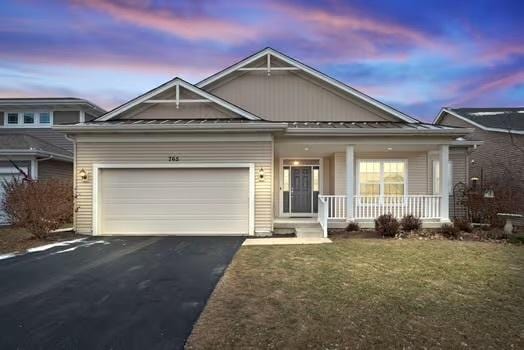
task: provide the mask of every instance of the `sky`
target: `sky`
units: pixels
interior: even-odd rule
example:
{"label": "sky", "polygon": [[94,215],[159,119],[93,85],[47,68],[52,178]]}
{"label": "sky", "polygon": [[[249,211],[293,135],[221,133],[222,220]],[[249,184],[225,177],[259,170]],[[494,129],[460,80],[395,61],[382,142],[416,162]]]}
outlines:
{"label": "sky", "polygon": [[442,106],[467,107],[524,106],[524,1],[442,0],[283,1],[211,0],[177,1],[157,0],[0,0],[0,97],[55,97],[68,96],[85,98],[105,108],[110,109],[177,76],[194,83],[268,46],[272,47],[416,118],[431,122]]}

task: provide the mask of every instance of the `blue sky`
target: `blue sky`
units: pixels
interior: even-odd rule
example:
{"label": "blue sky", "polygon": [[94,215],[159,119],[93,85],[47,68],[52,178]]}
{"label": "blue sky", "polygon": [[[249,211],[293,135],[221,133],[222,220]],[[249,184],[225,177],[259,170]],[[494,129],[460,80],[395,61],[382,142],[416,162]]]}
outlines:
{"label": "blue sky", "polygon": [[88,98],[106,108],[111,108],[176,76],[195,82],[267,46],[273,47],[417,118],[430,121],[442,106],[524,106],[524,1],[393,1],[381,0],[353,1],[228,1],[78,0],[18,1],[4,0],[0,5],[0,97],[51,96],[72,96]]}

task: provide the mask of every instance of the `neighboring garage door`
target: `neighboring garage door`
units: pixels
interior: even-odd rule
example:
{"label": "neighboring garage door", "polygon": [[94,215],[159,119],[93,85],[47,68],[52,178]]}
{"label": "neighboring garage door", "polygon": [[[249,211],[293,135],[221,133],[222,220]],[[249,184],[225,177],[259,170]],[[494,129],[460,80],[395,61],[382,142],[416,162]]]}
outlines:
{"label": "neighboring garage door", "polygon": [[[16,178],[21,179],[22,175],[20,174],[19,170],[14,167],[0,167],[0,204],[2,203],[4,196],[4,192],[2,184],[5,182],[9,182]],[[0,210],[0,224],[8,224],[7,218],[2,210]],[[20,169],[27,174],[29,170],[25,167]]]}
{"label": "neighboring garage door", "polygon": [[194,235],[217,234],[248,234],[249,226],[249,168],[155,168],[151,169],[131,168],[118,169],[104,168],[100,170],[98,184],[100,190],[98,194],[100,227],[101,234],[181,234]]}

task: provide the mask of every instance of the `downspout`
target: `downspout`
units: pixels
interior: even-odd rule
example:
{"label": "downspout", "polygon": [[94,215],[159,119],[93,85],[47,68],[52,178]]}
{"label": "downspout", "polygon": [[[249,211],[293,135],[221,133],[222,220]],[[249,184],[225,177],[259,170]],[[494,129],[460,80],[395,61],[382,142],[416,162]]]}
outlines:
{"label": "downspout", "polygon": [[79,209],[77,205],[78,194],[77,187],[77,182],[76,178],[77,170],[77,156],[76,139],[68,134],[65,134],[65,138],[69,141],[73,143],[73,198],[73,231],[77,233],[77,213]]}

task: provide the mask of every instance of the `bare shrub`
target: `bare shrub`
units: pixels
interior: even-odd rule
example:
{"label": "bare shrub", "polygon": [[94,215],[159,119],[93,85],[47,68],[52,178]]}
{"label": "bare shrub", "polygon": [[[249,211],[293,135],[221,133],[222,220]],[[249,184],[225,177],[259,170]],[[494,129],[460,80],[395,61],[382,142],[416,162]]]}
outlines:
{"label": "bare shrub", "polygon": [[449,239],[455,239],[459,238],[459,236],[460,230],[457,228],[452,224],[443,224],[440,228],[440,232],[442,235],[443,236]]}
{"label": "bare shrub", "polygon": [[73,213],[73,188],[71,182],[53,179],[42,181],[24,181],[16,180],[2,183],[5,194],[1,204],[2,209],[10,223],[14,225],[25,229],[38,238],[46,238],[52,230],[58,229],[62,225],[72,221]]}
{"label": "bare shrub", "polygon": [[398,232],[400,225],[397,219],[390,214],[384,214],[375,219],[375,230],[383,236],[388,237],[395,237]]}
{"label": "bare shrub", "polygon": [[360,231],[360,227],[359,227],[358,223],[354,222],[351,222],[346,226],[345,231],[347,232],[351,232]]}
{"label": "bare shrub", "polygon": [[453,223],[454,227],[459,230],[462,231],[469,233],[470,233],[473,231],[473,227],[471,223],[468,220],[464,219],[458,218],[453,221]]}
{"label": "bare shrub", "polygon": [[401,219],[400,223],[402,230],[407,231],[418,231],[422,226],[422,221],[418,218],[410,214],[411,215],[406,215]]}
{"label": "bare shrub", "polygon": [[[468,190],[466,195],[465,204],[469,212],[472,222],[488,223],[493,227],[503,227],[505,221],[496,215],[501,212],[508,213],[518,213],[523,210],[522,206],[524,201],[523,195],[515,183],[515,179],[510,178],[499,178],[488,181],[480,188],[473,187]],[[487,193],[493,194],[488,196]]]}

